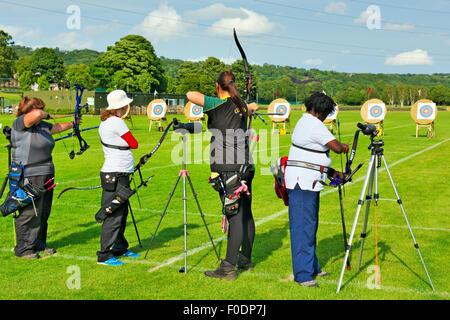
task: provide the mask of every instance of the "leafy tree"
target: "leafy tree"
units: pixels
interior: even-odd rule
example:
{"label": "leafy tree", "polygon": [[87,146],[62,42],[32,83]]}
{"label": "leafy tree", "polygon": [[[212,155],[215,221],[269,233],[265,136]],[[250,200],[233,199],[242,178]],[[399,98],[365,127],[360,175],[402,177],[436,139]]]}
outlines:
{"label": "leafy tree", "polygon": [[64,61],[57,53],[54,49],[48,48],[43,47],[43,48],[36,49],[31,57],[30,70],[34,75],[43,76],[45,75],[47,80],[52,83],[59,83],[64,80],[65,74]]}
{"label": "leafy tree", "polygon": [[94,64],[92,75],[98,80],[100,85],[105,87],[110,90],[115,89],[121,89],[131,91],[148,91],[150,82],[152,91],[164,92],[167,87],[167,79],[164,75],[164,69],[161,61],[156,55],[152,44],[142,36],[134,35],[129,35],[122,38],[113,46],[109,46],[104,54],[100,56]]}
{"label": "leafy tree", "polygon": [[31,85],[35,82],[35,77],[31,71],[27,70],[26,69],[19,77],[20,90],[27,91],[31,89]]}
{"label": "leafy tree", "polygon": [[69,83],[75,83],[80,84],[84,86],[88,89],[91,90],[95,88],[95,80],[91,77],[89,66],[88,66],[84,64],[73,64],[75,65],[70,65],[67,69],[66,78]]}
{"label": "leafy tree", "polygon": [[37,80],[38,87],[40,91],[44,91],[49,89],[50,88],[50,84],[46,76],[47,75],[41,75]]}
{"label": "leafy tree", "polygon": [[25,71],[29,71],[31,67],[31,56],[24,56],[15,61],[15,71],[19,76],[23,74]]}
{"label": "leafy tree", "polygon": [[17,58],[17,56],[12,46],[14,43],[11,36],[7,33],[0,29],[0,78],[9,78],[13,76],[14,72],[14,63]]}
{"label": "leafy tree", "polygon": [[443,86],[436,86],[431,88],[429,95],[430,99],[434,102],[439,105],[450,105],[450,89]]}

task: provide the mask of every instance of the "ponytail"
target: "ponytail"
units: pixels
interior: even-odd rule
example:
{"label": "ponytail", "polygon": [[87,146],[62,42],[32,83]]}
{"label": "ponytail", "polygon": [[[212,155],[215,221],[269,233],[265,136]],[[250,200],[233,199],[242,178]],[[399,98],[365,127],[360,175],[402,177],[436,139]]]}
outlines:
{"label": "ponytail", "polygon": [[230,95],[231,99],[238,108],[241,114],[241,115],[245,117],[247,115],[246,106],[242,99],[241,98],[235,82],[235,78],[232,72],[230,71],[224,71],[219,74],[217,81],[222,90],[227,91],[231,94]]}

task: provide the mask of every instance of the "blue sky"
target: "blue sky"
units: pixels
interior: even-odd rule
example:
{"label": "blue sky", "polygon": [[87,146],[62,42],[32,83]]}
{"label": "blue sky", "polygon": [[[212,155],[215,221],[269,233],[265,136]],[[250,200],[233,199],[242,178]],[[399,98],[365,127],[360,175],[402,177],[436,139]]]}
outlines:
{"label": "blue sky", "polygon": [[232,38],[232,27],[236,28],[238,35],[251,64],[269,64],[345,72],[390,73],[450,73],[450,0],[411,1],[365,0],[280,0],[215,1],[205,0],[159,0],[153,1],[133,0],[84,0],[60,1],[42,0],[0,0],[0,28],[11,34],[16,43],[32,47],[58,47],[66,50],[87,48],[102,51],[127,34],[139,34],[151,41],[158,56],[196,61],[212,56],[219,58],[228,63],[241,58]]}

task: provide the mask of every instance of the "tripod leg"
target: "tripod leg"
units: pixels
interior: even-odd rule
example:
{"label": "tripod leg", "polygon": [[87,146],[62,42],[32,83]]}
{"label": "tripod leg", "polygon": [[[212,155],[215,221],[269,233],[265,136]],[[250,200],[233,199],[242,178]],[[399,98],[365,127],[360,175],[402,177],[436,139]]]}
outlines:
{"label": "tripod leg", "polygon": [[152,243],[160,226],[160,225],[168,207],[171,200],[173,196],[175,190],[177,186],[180,179],[181,175],[179,175],[173,188],[170,194],[169,198],[163,211],[161,215],[161,217],[154,233],[150,241],[148,248],[144,257],[145,258],[146,258],[149,251]]}
{"label": "tripod leg", "polygon": [[363,201],[365,193],[369,180],[371,171],[374,164],[374,155],[372,155],[369,163],[366,175],[362,189],[355,216],[354,221],[350,235],[341,272],[336,293],[339,293],[342,282],[343,276],[345,271],[347,260],[348,259],[351,248],[351,246],[355,232],[358,219],[361,208],[364,201]]}
{"label": "tripod leg", "polygon": [[[338,185],[339,198],[340,202],[341,216],[343,230],[344,246],[344,250],[346,250],[348,245],[347,239],[347,235],[345,223],[344,211],[342,193],[342,189],[341,185]],[[347,261],[347,270],[350,270],[351,266],[350,265],[350,256],[349,259]]]}
{"label": "tripod leg", "polygon": [[417,250],[422,263],[430,283],[433,290],[434,291],[436,290],[435,289],[429,274],[422,256],[419,247],[418,243],[417,243],[415,238],[411,227],[407,217],[403,206],[394,182],[386,161],[384,155],[382,155],[382,158],[387,172],[396,195],[398,204],[399,204],[403,214],[408,227],[414,243],[414,246]]}
{"label": "tripod leg", "polygon": [[360,269],[362,258],[363,249],[365,241],[369,213],[370,211],[370,204],[372,199],[372,192],[373,188],[374,178],[375,165],[374,164],[370,173],[370,177],[368,189],[366,196],[366,208],[364,221],[363,228],[361,235],[361,241],[360,252],[358,262],[357,270],[359,271]]}
{"label": "tripod leg", "polygon": [[139,244],[139,248],[140,246],[142,249],[142,245],[141,241],[137,227],[134,217],[130,202],[128,200],[128,206],[132,219],[136,233],[138,240]]}
{"label": "tripod leg", "polygon": [[199,211],[204,223],[206,229],[212,245],[213,247],[218,260],[220,260],[220,257],[218,253],[209,230],[207,226],[207,224],[204,215],[202,211],[198,200],[197,195],[195,191],[191,180],[189,176],[189,174],[187,177],[192,191],[198,207]]}

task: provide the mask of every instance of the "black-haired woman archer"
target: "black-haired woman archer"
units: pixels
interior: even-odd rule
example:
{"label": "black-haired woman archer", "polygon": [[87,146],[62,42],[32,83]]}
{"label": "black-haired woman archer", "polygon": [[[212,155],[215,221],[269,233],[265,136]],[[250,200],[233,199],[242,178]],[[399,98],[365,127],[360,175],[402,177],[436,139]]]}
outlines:
{"label": "black-haired woman archer", "polygon": [[253,268],[251,257],[255,233],[255,225],[252,213],[251,204],[252,181],[255,173],[253,162],[250,152],[247,129],[247,123],[250,113],[258,108],[255,103],[247,104],[242,100],[237,89],[234,75],[229,70],[219,73],[216,85],[217,97],[212,97],[193,91],[187,93],[188,99],[195,104],[203,107],[203,112],[208,115],[208,128],[212,135],[210,143],[210,159],[211,177],[210,181],[216,191],[218,191],[223,205],[222,211],[228,223],[228,239],[226,256],[217,269],[204,272],[206,276],[223,279],[232,280],[237,279],[237,272],[236,268],[248,270]]}
{"label": "black-haired woman archer", "polygon": [[294,281],[305,287],[319,287],[313,279],[317,276],[329,276],[328,272],[322,271],[316,254],[316,235],[318,227],[319,213],[319,192],[325,188],[322,184],[326,182],[327,176],[335,178],[339,177],[343,178],[343,173],[331,169],[331,159],[329,155],[329,149],[336,153],[348,153],[348,146],[339,142],[329,131],[323,123],[325,119],[335,108],[334,100],[323,93],[315,93],[305,100],[306,111],[296,125],[292,135],[292,144],[289,154],[285,175],[285,181],[289,197],[289,217],[292,261]]}

